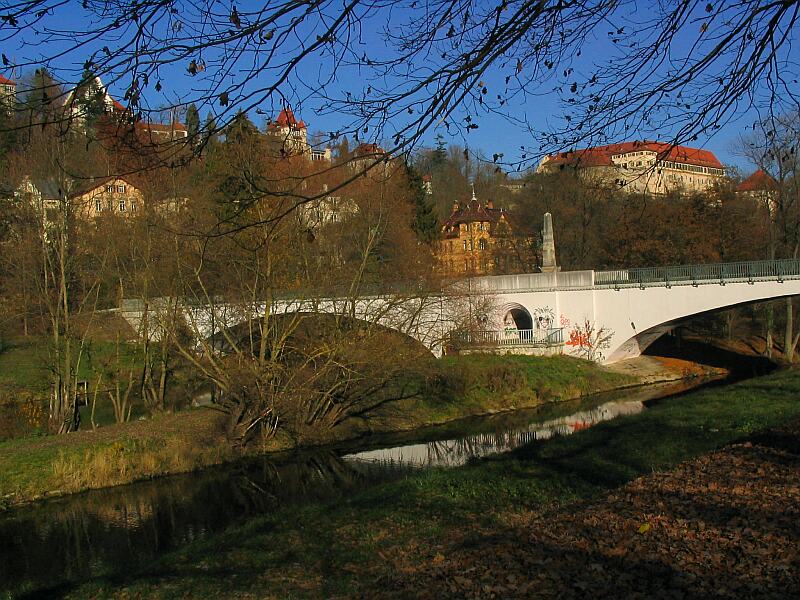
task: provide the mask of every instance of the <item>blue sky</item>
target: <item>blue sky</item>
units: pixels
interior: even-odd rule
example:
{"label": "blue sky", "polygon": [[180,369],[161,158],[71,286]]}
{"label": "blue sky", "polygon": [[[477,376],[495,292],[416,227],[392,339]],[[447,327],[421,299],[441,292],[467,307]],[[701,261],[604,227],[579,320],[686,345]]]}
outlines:
{"label": "blue sky", "polygon": [[[506,160],[517,160],[522,153],[520,147],[537,145],[530,135],[508,119],[495,115],[476,116],[477,128],[466,134],[451,136],[443,126],[428,130],[423,138],[423,144],[432,146],[438,133],[449,142],[467,146],[488,156],[496,153],[503,154]],[[113,41],[99,41],[78,52],[72,51],[69,40],[56,44],[19,46],[19,41],[36,44],[42,38],[27,32],[18,38],[3,42],[2,51],[15,62],[37,61],[39,56],[67,50],[66,55],[57,62],[59,76],[65,80],[77,77],[91,48],[98,49],[107,44],[113,51]],[[511,101],[507,106],[510,119],[526,119],[538,130],[557,122],[565,107],[558,94],[553,91],[554,83],[541,86],[533,95]],[[690,145],[712,150],[723,163],[740,167],[745,172],[752,171],[751,166],[734,151],[736,139],[757,117],[756,112],[745,110],[737,121],[725,125],[711,138],[700,139]],[[164,85],[160,94],[150,90],[146,95],[151,106],[164,105],[191,94],[193,88],[203,88],[212,76],[210,72],[193,77],[186,72],[184,63],[163,70]],[[571,64],[579,75],[589,73],[594,62],[621,54],[620,48],[609,41],[605,31],[599,31],[586,43],[581,58],[571,57]],[[334,131],[343,128],[348,121],[342,114],[318,114],[320,100],[312,96],[304,99],[297,113],[309,124],[311,131]],[[366,22],[359,38],[352,42],[355,52],[369,51],[377,57],[386,50],[380,35],[381,27],[386,25],[385,15]],[[76,2],[50,18],[50,24],[64,30],[84,28],[88,21]],[[294,74],[292,82],[298,96],[305,96],[303,83],[317,81],[328,65],[323,59],[319,64],[309,60]],[[341,69],[330,86],[331,92],[363,89],[367,84],[363,74],[351,69]],[[485,74],[486,85],[493,91],[502,87],[505,71],[498,66]],[[674,52],[687,51],[693,40],[684,37],[677,40]],[[122,99],[124,86],[112,83],[109,87],[113,96]],[[261,105],[262,114],[277,114],[277,104]],[[253,111],[250,116],[261,126],[264,118]],[[407,11],[393,15],[394,20],[406,18],[411,14]],[[660,138],[668,140],[673,132],[665,128]],[[639,18],[635,3],[628,18]],[[216,3],[222,11],[229,10],[228,3]],[[251,88],[258,85],[258,80],[247,83]],[[299,36],[311,33],[299,30]],[[204,118],[207,110],[201,108],[201,113]]]}

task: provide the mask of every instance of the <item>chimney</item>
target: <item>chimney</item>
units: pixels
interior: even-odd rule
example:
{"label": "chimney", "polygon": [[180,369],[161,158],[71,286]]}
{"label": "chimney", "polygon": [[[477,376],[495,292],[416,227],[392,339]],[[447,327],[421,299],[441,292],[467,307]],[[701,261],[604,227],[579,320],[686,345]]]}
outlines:
{"label": "chimney", "polygon": [[560,270],[556,263],[556,258],[552,220],[550,212],[544,214],[542,234],[542,264],[541,271],[545,273],[555,272]]}

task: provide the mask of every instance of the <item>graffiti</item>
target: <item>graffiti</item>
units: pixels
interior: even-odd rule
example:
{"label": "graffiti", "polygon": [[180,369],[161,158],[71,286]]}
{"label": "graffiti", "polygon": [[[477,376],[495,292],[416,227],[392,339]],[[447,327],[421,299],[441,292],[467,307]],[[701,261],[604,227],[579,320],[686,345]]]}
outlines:
{"label": "graffiti", "polygon": [[561,313],[560,318],[560,325],[562,328],[566,328],[570,327],[571,323],[570,319],[565,315]]}
{"label": "graffiti", "polygon": [[552,330],[555,322],[555,315],[553,309],[549,307],[534,308],[533,315],[533,319],[534,329],[538,331],[542,331],[546,332]]}
{"label": "graffiti", "polygon": [[565,345],[571,348],[570,353],[590,361],[595,362],[602,361],[605,357],[602,351],[609,348],[615,332],[613,330],[603,327],[598,327],[592,322],[587,319],[583,325],[576,324],[570,332]]}
{"label": "graffiti", "polygon": [[565,345],[575,348],[583,348],[589,345],[590,343],[588,336],[576,328],[575,330],[570,331],[569,338]]}

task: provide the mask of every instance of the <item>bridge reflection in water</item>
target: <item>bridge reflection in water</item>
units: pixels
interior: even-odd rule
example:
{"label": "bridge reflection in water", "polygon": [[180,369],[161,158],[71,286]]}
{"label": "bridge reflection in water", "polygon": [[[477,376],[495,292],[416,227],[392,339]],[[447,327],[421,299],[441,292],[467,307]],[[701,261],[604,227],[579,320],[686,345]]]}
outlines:
{"label": "bridge reflection in water", "polygon": [[294,454],[281,459],[266,457],[203,471],[47,501],[0,514],[0,594],[34,593],[43,597],[61,595],[74,583],[104,575],[130,573],[135,567],[167,551],[203,539],[236,523],[241,523],[291,507],[317,502],[330,503],[349,497],[369,486],[395,480],[425,467],[460,466],[469,460],[515,448],[529,442],[576,431],[617,416],[642,411],[643,401],[679,392],[677,387],[652,386],[616,394],[624,400],[610,403],[608,396],[569,403],[557,403],[532,411],[522,411],[455,424],[444,433],[436,428],[423,433],[414,432],[415,439],[431,439],[426,443],[375,442],[390,448],[357,452],[332,449]]}
{"label": "bridge reflection in water", "polygon": [[578,412],[572,415],[534,424],[521,429],[492,433],[482,433],[457,439],[445,440],[368,451],[344,456],[344,460],[349,460],[380,464],[388,466],[431,467],[454,467],[466,464],[469,460],[508,451],[538,440],[548,439],[557,435],[568,435],[622,415],[636,414],[644,410],[644,402],[636,400],[620,402],[607,402],[593,409]]}

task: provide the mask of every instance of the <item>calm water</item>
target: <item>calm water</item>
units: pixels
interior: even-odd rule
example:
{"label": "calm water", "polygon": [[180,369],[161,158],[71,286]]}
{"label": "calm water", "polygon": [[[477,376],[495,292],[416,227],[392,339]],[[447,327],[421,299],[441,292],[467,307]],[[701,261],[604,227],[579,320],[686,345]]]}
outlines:
{"label": "calm water", "polygon": [[531,442],[578,431],[620,415],[642,412],[647,401],[685,391],[687,384],[655,386],[495,416],[465,420],[444,427],[371,439],[368,443],[245,461],[193,474],[182,475],[43,502],[0,514],[0,592],[46,597],[58,594],[58,587],[99,575],[125,572],[155,556],[259,515],[284,507],[312,502],[329,502],[377,484],[397,479],[419,468],[459,466],[474,458],[507,451]]}

